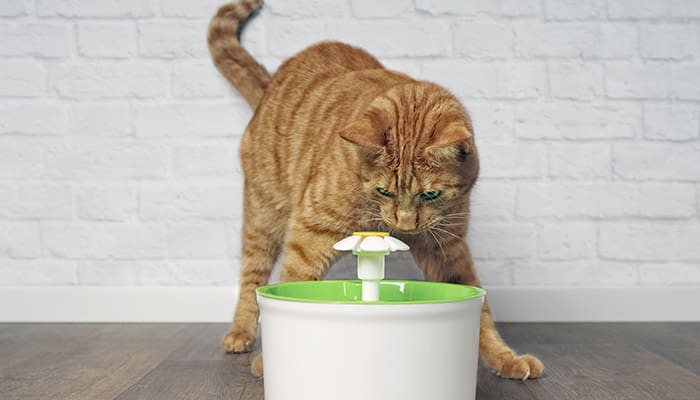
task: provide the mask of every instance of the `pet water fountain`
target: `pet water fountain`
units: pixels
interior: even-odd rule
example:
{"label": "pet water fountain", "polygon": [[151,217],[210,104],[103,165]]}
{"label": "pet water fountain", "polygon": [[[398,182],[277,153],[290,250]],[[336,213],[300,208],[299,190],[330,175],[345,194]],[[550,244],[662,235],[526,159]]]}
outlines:
{"label": "pet water fountain", "polygon": [[358,280],[288,282],[260,287],[257,292],[261,318],[265,399],[270,400],[473,400],[475,396],[477,369],[480,313],[486,291],[480,288],[454,284],[419,281],[384,280],[384,257],[392,252],[409,250],[405,243],[382,232],[357,232],[333,245],[337,251],[351,251],[357,256]]}

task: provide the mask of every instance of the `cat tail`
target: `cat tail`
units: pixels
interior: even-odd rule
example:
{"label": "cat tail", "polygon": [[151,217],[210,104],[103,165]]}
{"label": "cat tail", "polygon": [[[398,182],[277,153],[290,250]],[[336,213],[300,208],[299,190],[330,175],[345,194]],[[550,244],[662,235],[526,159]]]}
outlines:
{"label": "cat tail", "polygon": [[265,68],[254,59],[242,46],[239,40],[240,29],[253,12],[261,6],[263,0],[240,0],[223,5],[212,19],[209,26],[208,37],[208,46],[215,65],[225,78],[234,85],[253,109],[257,107],[271,79],[270,75]]}

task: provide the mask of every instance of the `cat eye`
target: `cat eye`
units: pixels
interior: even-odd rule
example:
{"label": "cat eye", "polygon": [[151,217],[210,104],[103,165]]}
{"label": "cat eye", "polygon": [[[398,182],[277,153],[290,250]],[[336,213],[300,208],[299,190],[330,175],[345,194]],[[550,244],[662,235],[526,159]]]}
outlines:
{"label": "cat eye", "polygon": [[394,197],[395,195],[395,194],[381,187],[377,187],[379,188],[376,188],[377,192],[386,197]]}
{"label": "cat eye", "polygon": [[430,201],[435,200],[441,196],[442,195],[442,191],[428,191],[421,194],[420,193],[420,198],[424,201]]}

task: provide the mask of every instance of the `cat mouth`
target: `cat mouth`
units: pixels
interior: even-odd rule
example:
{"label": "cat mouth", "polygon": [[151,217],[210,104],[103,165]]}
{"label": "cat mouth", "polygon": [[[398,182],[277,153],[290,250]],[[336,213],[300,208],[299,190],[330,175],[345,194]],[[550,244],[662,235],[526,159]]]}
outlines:
{"label": "cat mouth", "polygon": [[397,233],[405,235],[418,235],[424,233],[432,228],[430,227],[432,226],[423,226],[408,230],[406,230],[400,229],[392,225],[390,225],[391,229],[391,231]]}

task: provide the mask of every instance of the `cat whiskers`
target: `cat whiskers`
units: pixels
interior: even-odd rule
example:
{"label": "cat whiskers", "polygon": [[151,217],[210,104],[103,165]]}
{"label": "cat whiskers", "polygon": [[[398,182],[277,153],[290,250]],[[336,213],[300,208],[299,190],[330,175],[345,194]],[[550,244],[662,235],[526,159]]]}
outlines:
{"label": "cat whiskers", "polygon": [[427,232],[432,236],[436,243],[439,247],[441,251],[444,260],[445,259],[447,258],[446,255],[444,248],[440,240],[436,234],[432,229],[427,230]]}
{"label": "cat whiskers", "polygon": [[442,228],[438,225],[437,225],[432,228],[433,230],[434,228],[437,232],[444,233],[459,240],[460,240],[463,238],[458,235],[446,229]]}

